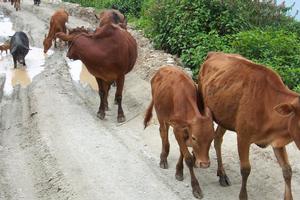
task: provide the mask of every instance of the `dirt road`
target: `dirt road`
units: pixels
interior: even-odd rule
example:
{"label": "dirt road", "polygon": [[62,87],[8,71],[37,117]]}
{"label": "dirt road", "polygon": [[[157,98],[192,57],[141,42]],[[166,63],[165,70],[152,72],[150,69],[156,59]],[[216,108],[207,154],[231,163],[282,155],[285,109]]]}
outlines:
{"label": "dirt road", "polygon": [[[101,121],[96,116],[99,103],[98,93],[82,79],[78,81],[73,76],[65,56],[66,52],[65,48],[51,49],[55,51],[44,58],[43,70],[31,80],[27,87],[15,86],[10,94],[5,94],[0,101],[0,200],[33,200],[37,199],[48,200],[76,199],[80,200],[117,199],[137,200],[142,199],[194,199],[191,191],[189,174],[185,167],[183,182],[176,181],[174,176],[177,159],[179,155],[177,145],[171,133],[171,150],[169,158],[169,170],[163,170],[158,167],[161,143],[156,120],[147,129],[143,131],[142,121],[144,112],[150,101],[150,88],[149,79],[158,67],[163,64],[175,62],[172,56],[153,49],[148,40],[144,38],[138,30],[129,29],[139,43],[139,57],[134,70],[127,75],[125,83],[124,98],[124,112],[128,121],[120,125],[116,121],[117,110],[112,98],[109,99],[110,109],[105,120]],[[210,153],[212,165],[209,169],[194,169],[204,193],[204,199],[217,200],[227,200],[238,199],[241,180],[236,145],[236,138],[234,133],[228,133],[225,137],[223,152],[226,171],[232,182],[232,186],[225,188],[219,186],[218,179],[216,175],[216,157],[212,146]],[[284,183],[281,172],[270,147],[266,149],[261,149],[253,145],[251,152],[252,171],[248,183],[249,199],[254,200],[268,200],[283,199]],[[41,48],[43,39],[48,30],[49,18],[60,5],[56,4],[42,4],[38,7],[32,5],[34,1],[24,0],[21,5],[21,11],[15,12],[9,3],[0,2],[0,10],[12,20],[14,30],[21,30],[27,33],[32,47]],[[91,27],[96,27],[95,20],[91,18],[91,10],[85,10],[70,4],[62,4],[72,15],[69,20],[69,25],[73,27],[83,25]],[[292,180],[294,199],[300,199],[300,160],[299,153],[294,144],[289,144],[288,149],[294,174]],[[0,64],[0,68],[5,67],[12,68],[10,55],[3,54]],[[114,96],[114,87],[110,93],[110,97]],[[3,78],[3,74],[0,78],[0,89]]]}

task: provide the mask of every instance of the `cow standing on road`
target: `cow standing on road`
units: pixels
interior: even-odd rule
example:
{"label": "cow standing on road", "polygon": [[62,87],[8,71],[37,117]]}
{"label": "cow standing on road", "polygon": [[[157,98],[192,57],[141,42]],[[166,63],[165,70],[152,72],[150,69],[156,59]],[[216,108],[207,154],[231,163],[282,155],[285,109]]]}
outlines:
{"label": "cow standing on road", "polygon": [[86,66],[89,72],[95,77],[98,84],[99,94],[101,100],[97,116],[101,119],[105,119],[105,111],[108,110],[108,104],[107,99],[110,86],[113,81],[116,81],[116,85],[115,102],[118,106],[118,114],[117,121],[120,123],[125,121],[125,117],[122,106],[122,95],[125,79],[125,75],[133,69],[137,56],[137,44],[135,40],[128,31],[115,24],[111,23],[98,28],[92,33],[82,33],[70,38],[65,33],[59,33],[55,36],[62,38],[71,39],[71,43],[67,55],[70,59],[81,60]]}
{"label": "cow standing on road", "polygon": [[[291,180],[292,172],[288,159],[285,146],[293,141],[300,150],[300,102],[299,95],[286,87],[279,76],[272,70],[260,65],[254,63],[236,54],[214,53],[209,53],[199,73],[199,91],[203,96],[205,104],[211,109],[214,119],[219,125],[216,131],[215,142],[214,142],[217,155],[219,180],[221,185],[225,186],[229,185],[229,180],[223,167],[221,152],[222,139],[226,129],[237,132],[238,151],[240,160],[240,166],[242,178],[242,184],[239,196],[240,200],[248,200],[246,185],[247,187],[247,180],[251,170],[249,159],[249,149],[251,144],[254,143],[260,147],[264,148],[271,145],[282,170],[285,183],[285,189],[284,200],[292,200]],[[263,199],[262,196],[257,199]]]}
{"label": "cow standing on road", "polygon": [[[160,167],[164,169],[168,168],[167,159],[169,152],[169,147],[168,134],[169,126],[173,126],[173,131],[180,148],[180,156],[176,168],[176,180],[183,181],[183,157],[190,171],[193,194],[196,198],[202,198],[203,196],[197,179],[194,173],[193,168],[194,164],[198,167],[206,168],[210,165],[208,152],[214,136],[213,122],[210,110],[200,103],[203,102],[197,92],[197,86],[190,77],[177,67],[166,66],[159,69],[159,70],[151,80],[152,96],[152,100],[147,110],[144,121],[144,126],[146,128],[152,116],[152,110],[154,105],[160,126],[159,128],[162,141],[162,151],[160,157]],[[192,146],[194,156],[188,151],[188,146]]]}
{"label": "cow standing on road", "polygon": [[14,63],[14,68],[18,67],[17,66],[17,61],[25,66],[26,65],[25,60],[25,56],[28,54],[29,50],[29,40],[27,36],[24,32],[17,32],[11,37],[10,46],[10,53],[12,54]]}
{"label": "cow standing on road", "polygon": [[45,34],[45,38],[43,42],[44,49],[44,53],[48,53],[47,52],[52,45],[52,40],[54,40],[54,45],[55,49],[57,47],[56,42],[56,33],[61,32],[66,33],[66,22],[68,22],[68,14],[64,9],[60,9],[54,13],[51,18],[50,22],[50,26],[49,31],[47,37]]}
{"label": "cow standing on road", "polygon": [[34,0],[34,5],[35,5],[39,6],[40,2],[40,0]]}

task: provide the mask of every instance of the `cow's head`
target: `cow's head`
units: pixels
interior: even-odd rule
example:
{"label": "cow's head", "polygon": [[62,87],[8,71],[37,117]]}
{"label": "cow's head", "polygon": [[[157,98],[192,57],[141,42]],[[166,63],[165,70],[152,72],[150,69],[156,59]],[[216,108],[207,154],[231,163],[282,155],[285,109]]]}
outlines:
{"label": "cow's head", "polygon": [[278,105],[274,107],[274,110],[278,112],[281,116],[286,117],[288,117],[288,130],[291,137],[294,141],[300,151],[300,97],[296,97],[291,103],[283,103]]}
{"label": "cow's head", "polygon": [[45,38],[43,42],[44,49],[44,53],[48,53],[47,52],[50,48],[52,45],[52,38],[51,37],[47,37],[45,34]]}
{"label": "cow's head", "polygon": [[193,153],[195,157],[195,166],[198,167],[205,168],[209,167],[210,163],[209,158],[209,152],[210,146],[214,137],[214,133],[213,122],[211,112],[208,107],[205,110],[205,114],[194,120],[193,121],[190,127],[192,143]]}

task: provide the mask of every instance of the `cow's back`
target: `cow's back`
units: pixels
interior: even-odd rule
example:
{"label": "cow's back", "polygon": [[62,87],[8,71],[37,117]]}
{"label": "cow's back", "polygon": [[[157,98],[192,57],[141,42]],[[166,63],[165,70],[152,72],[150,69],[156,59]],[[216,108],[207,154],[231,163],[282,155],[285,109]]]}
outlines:
{"label": "cow's back", "polygon": [[265,121],[268,120],[268,115],[279,102],[276,102],[271,98],[276,96],[276,91],[285,90],[286,88],[278,75],[271,70],[263,66],[254,63],[238,55],[233,54],[215,53],[210,53],[202,66],[199,76],[199,83],[202,95],[206,104],[212,110],[215,121],[227,129],[232,130],[236,130],[237,126],[243,125],[253,129],[260,129]]}
{"label": "cow's back", "polygon": [[131,71],[136,61],[137,55],[137,45],[135,39],[125,30],[113,25],[107,25],[98,29],[96,34],[102,31],[101,35],[97,36],[99,38],[90,38],[84,35],[80,35],[74,39],[72,44],[69,49],[67,56],[73,59],[78,59],[80,58],[87,67],[90,73],[97,77],[100,77],[105,80],[114,79]]}
{"label": "cow's back", "polygon": [[59,9],[61,10],[56,11],[51,18],[50,25],[54,29],[58,29],[53,31],[57,31],[66,32],[64,31],[65,27],[65,23],[68,22],[68,13],[63,9]]}
{"label": "cow's back", "polygon": [[18,54],[20,53],[26,55],[28,53],[29,49],[29,40],[27,36],[24,32],[16,32],[12,37],[10,43],[10,50],[11,54]]}
{"label": "cow's back", "polygon": [[178,118],[187,119],[188,112],[188,110],[194,110],[189,108],[192,106],[197,106],[197,92],[195,84],[182,70],[175,67],[168,66],[164,66],[155,74],[151,80],[152,96],[154,104],[155,109],[158,117],[163,120],[167,121],[171,121]]}

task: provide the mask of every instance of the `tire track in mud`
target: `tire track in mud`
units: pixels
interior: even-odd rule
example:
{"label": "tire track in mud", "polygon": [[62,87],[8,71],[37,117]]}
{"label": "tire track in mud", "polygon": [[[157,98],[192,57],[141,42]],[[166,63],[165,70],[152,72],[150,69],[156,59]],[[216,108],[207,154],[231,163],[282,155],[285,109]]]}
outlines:
{"label": "tire track in mud", "polygon": [[[80,85],[78,90],[74,88],[68,69],[61,52],[56,52],[46,60],[45,69],[41,74],[37,76],[27,91],[30,103],[29,104],[31,125],[29,127],[30,133],[21,132],[17,138],[24,140],[21,144],[27,147],[21,150],[26,156],[26,163],[20,163],[20,167],[27,169],[15,169],[19,173],[23,170],[29,174],[24,181],[29,184],[20,186],[28,190],[22,192],[15,198],[9,195],[15,192],[7,190],[5,198],[16,199],[21,196],[30,199],[96,199],[115,199],[121,196],[125,199],[138,199],[142,194],[146,200],[160,197],[178,199],[172,192],[158,191],[166,186],[155,178],[145,163],[140,161],[140,157],[116,134],[109,133],[117,130],[108,127],[116,124],[108,122],[109,118],[103,122],[95,117],[95,109],[88,106],[84,99],[79,97],[77,91],[83,91]],[[10,183],[4,187],[14,189],[18,187]],[[98,102],[99,96],[92,90],[91,93]],[[116,108],[110,118],[116,118]],[[8,172],[12,170],[10,166],[3,167]],[[26,30],[31,24],[21,25]],[[73,110],[82,110],[78,113],[72,114]],[[87,124],[74,129],[80,123]],[[6,102],[11,103],[10,96]],[[82,129],[87,132],[79,134]],[[87,119],[80,119],[84,115]],[[106,151],[99,152],[99,148]],[[134,102],[133,107],[139,104]],[[77,132],[75,137],[72,132]],[[101,168],[106,169],[101,173]],[[6,179],[11,179],[10,174]],[[95,144],[96,140],[101,144]],[[94,169],[98,165],[100,169]],[[67,114],[73,115],[68,118]],[[60,110],[62,105],[64,111]],[[12,112],[11,116],[17,114]],[[146,179],[147,184],[143,184]]]}

